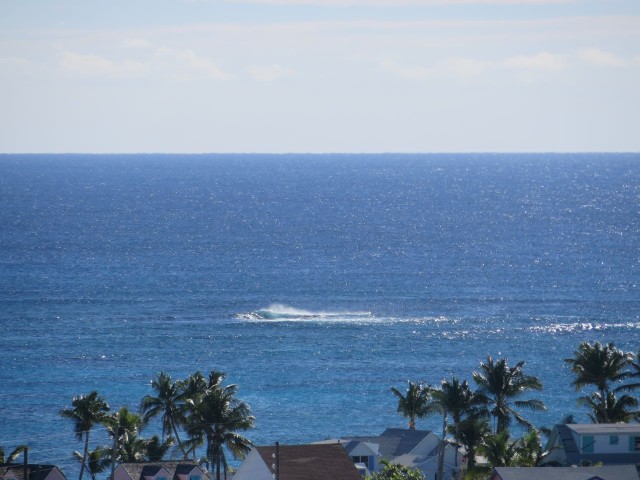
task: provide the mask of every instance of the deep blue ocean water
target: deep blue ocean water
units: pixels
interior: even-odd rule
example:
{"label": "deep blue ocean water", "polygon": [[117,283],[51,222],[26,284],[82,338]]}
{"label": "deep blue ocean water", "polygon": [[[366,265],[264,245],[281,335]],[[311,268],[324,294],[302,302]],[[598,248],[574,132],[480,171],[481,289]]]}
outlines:
{"label": "deep blue ocean water", "polygon": [[[336,436],[380,434],[387,426],[405,426],[389,387],[405,388],[407,379],[434,384],[453,374],[468,380],[486,355],[526,361],[525,371],[540,377],[546,389],[535,396],[547,403],[548,412],[526,415],[539,426],[551,425],[570,412],[586,422],[585,412],[575,404],[570,372],[563,362],[583,340],[609,341],[626,350],[638,351],[640,335],[640,154],[388,155],[0,155],[0,316],[3,334],[0,349],[0,445],[8,451],[21,442],[30,444],[30,461],[61,464],[72,479],[77,471],[70,452],[81,449],[70,423],[57,413],[70,405],[73,396],[97,389],[115,409],[124,406],[134,409],[150,390],[150,380],[161,369],[180,379],[197,370],[223,369],[256,416],[256,428],[246,434],[257,444],[310,442]],[[440,418],[419,420],[418,428],[439,430]],[[105,440],[97,430],[92,448]]]}

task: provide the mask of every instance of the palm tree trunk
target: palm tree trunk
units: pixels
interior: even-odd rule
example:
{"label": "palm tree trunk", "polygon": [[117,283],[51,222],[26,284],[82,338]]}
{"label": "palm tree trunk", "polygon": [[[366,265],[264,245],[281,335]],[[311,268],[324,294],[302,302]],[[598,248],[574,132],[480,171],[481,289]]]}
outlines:
{"label": "palm tree trunk", "polygon": [[171,418],[170,422],[174,433],[175,434],[178,445],[183,454],[184,459],[187,460],[188,458],[188,451],[185,451],[184,446],[183,446],[181,441],[174,421]]}
{"label": "palm tree trunk", "polygon": [[438,467],[437,480],[443,480],[444,474],[444,458],[446,443],[445,437],[446,437],[447,416],[447,412],[445,408],[443,416],[443,420],[442,439],[440,443],[438,462]]}
{"label": "palm tree trunk", "polygon": [[86,462],[88,456],[89,442],[89,431],[85,432],[85,442],[83,459],[81,467],[79,476],[79,480],[82,480]]}
{"label": "palm tree trunk", "polygon": [[604,419],[604,423],[609,423],[609,419],[607,410],[607,406],[606,404],[608,392],[604,389],[600,389],[601,399],[600,405],[602,409],[602,414]]}

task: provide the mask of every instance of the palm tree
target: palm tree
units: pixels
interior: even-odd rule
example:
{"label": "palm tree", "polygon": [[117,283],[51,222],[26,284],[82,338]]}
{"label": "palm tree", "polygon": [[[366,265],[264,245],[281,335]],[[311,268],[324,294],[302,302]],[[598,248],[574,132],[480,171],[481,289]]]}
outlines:
{"label": "palm tree", "polygon": [[522,438],[518,441],[517,454],[517,460],[518,466],[529,467],[535,467],[542,457],[542,445],[539,433],[535,428],[525,433]]}
{"label": "palm tree", "polygon": [[74,397],[72,401],[72,409],[62,409],[59,415],[74,421],[74,429],[76,437],[81,441],[84,437],[85,443],[82,463],[78,480],[82,480],[83,475],[89,452],[89,437],[91,429],[97,424],[102,423],[106,420],[109,406],[105,400],[99,396],[98,391],[92,391],[89,395]]}
{"label": "palm tree", "polygon": [[[187,402],[189,400],[196,402],[200,398],[211,388],[222,387],[222,382],[227,375],[223,372],[213,369],[209,373],[207,378],[199,371],[197,371],[182,382],[182,391],[179,398],[182,403],[180,412],[184,423],[193,423],[188,418],[192,413]],[[195,462],[196,460],[196,449],[205,444],[205,436],[203,430],[193,429],[189,432],[189,439],[183,442],[185,454],[191,453]]]}
{"label": "palm tree", "polygon": [[489,433],[490,429],[486,418],[471,416],[461,421],[457,428],[458,441],[466,447],[467,466],[470,470],[475,467],[475,457],[478,447],[482,444],[483,440]]}
{"label": "palm tree", "polygon": [[139,430],[142,425],[142,418],[137,414],[129,411],[126,407],[122,407],[118,412],[111,416],[108,422],[108,430],[116,445],[116,458],[114,458],[114,463],[118,460],[121,462],[135,462],[142,461],[146,455],[146,441],[138,436]]}
{"label": "palm tree", "polygon": [[391,391],[398,399],[398,404],[397,411],[404,417],[409,419],[409,429],[415,430],[416,418],[422,418],[429,415],[435,411],[433,407],[430,403],[430,397],[431,387],[425,386],[409,381],[407,392],[403,395],[396,387],[391,387]]}
{"label": "palm tree", "polygon": [[474,381],[480,386],[480,392],[486,396],[487,400],[493,407],[490,413],[496,421],[495,433],[500,433],[509,427],[512,415],[518,423],[532,429],[531,424],[522,417],[513,407],[524,408],[535,411],[539,411],[547,409],[541,400],[513,400],[529,390],[543,390],[542,385],[538,377],[523,374],[524,361],[520,361],[513,367],[509,367],[505,358],[495,361],[488,355],[486,362],[480,364],[481,372],[473,372]]}
{"label": "palm tree", "polygon": [[146,446],[146,460],[150,462],[158,462],[162,461],[167,452],[173,443],[173,437],[168,437],[163,443],[161,440],[156,434],[152,438],[147,441]]}
{"label": "palm tree", "polygon": [[246,431],[254,426],[254,417],[250,415],[250,408],[246,403],[235,398],[238,389],[237,385],[221,386],[219,382],[215,383],[203,393],[195,398],[185,400],[190,413],[187,426],[188,433],[196,437],[202,437],[206,439],[206,454],[211,466],[212,472],[216,471],[216,479],[220,480],[222,470],[226,480],[227,464],[225,453],[225,448],[229,450],[235,458],[242,458],[250,449],[252,445],[248,439],[236,432],[241,431]]}
{"label": "palm tree", "polygon": [[574,351],[574,357],[565,359],[566,363],[570,364],[575,377],[572,383],[577,390],[589,385],[594,385],[599,391],[600,409],[604,415],[602,423],[610,423],[607,414],[607,409],[604,405],[609,393],[612,383],[625,379],[630,375],[625,369],[631,361],[631,355],[620,350],[611,342],[604,346],[598,342],[591,344],[585,341],[580,344],[578,349]]}
{"label": "palm tree", "polygon": [[0,464],[8,463],[12,463],[23,453],[28,450],[28,445],[19,445],[7,456],[5,456],[5,450],[0,446]]}
{"label": "palm tree", "polygon": [[588,415],[593,423],[628,423],[640,414],[639,410],[629,410],[630,408],[635,409],[639,406],[636,398],[629,395],[624,394],[617,398],[614,391],[609,391],[603,401],[600,392],[595,392],[588,396],[583,396],[578,399],[578,404],[586,406],[593,412]]}
{"label": "palm tree", "polygon": [[452,376],[451,380],[443,380],[439,389],[431,389],[431,395],[433,400],[431,404],[432,408],[441,413],[443,417],[442,441],[440,446],[438,464],[438,474],[437,478],[440,480],[443,478],[444,458],[444,453],[446,442],[447,422],[447,418],[450,413],[454,423],[455,438],[458,439],[457,430],[464,415],[478,411],[478,407],[484,402],[484,397],[472,391],[465,379],[462,383],[456,378]]}
{"label": "palm tree", "polygon": [[[112,462],[111,453],[111,449],[107,446],[100,447],[96,447],[93,451],[90,451],[87,457],[87,461],[85,466],[90,475],[92,480],[96,480],[97,475],[105,471]],[[80,462],[84,462],[83,454],[77,451],[74,451],[74,457]]]}
{"label": "palm tree", "polygon": [[184,387],[184,383],[179,381],[173,382],[170,375],[160,372],[152,382],[151,386],[156,391],[156,396],[148,395],[142,399],[140,409],[143,414],[143,424],[148,424],[152,418],[160,416],[162,423],[162,443],[164,443],[165,436],[175,435],[176,440],[186,460],[187,453],[180,439],[178,429],[178,425],[184,423],[183,407]]}
{"label": "palm tree", "polygon": [[510,438],[508,430],[504,430],[494,435],[487,435],[479,447],[479,451],[486,457],[489,463],[492,467],[513,466],[517,463],[518,446],[517,442],[512,442]]}

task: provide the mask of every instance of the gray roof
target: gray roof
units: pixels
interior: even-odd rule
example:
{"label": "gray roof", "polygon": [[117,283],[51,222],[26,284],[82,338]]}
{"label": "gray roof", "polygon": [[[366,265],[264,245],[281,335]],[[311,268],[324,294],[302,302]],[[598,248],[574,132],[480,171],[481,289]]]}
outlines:
{"label": "gray roof", "polygon": [[491,477],[492,480],[599,480],[640,480],[635,466],[631,465],[620,465],[618,466],[586,467],[496,467]]}
{"label": "gray roof", "polygon": [[[31,464],[27,464],[29,480],[43,480],[50,474],[52,470],[56,469],[66,478],[61,470],[57,467],[53,465]],[[0,478],[10,471],[19,480],[24,480],[24,464],[0,464]]]}
{"label": "gray roof", "polygon": [[162,468],[166,469],[169,473],[172,479],[177,479],[176,475],[183,475],[188,473],[196,467],[200,468],[204,473],[207,479],[209,474],[196,463],[184,461],[163,461],[160,462],[121,463],[119,467],[123,467],[132,480],[139,480],[146,476],[154,476]]}
{"label": "gray roof", "polygon": [[352,437],[345,438],[345,449],[349,452],[354,448],[357,442],[364,442],[374,444],[379,446],[379,453],[385,458],[391,458],[396,457],[410,453],[419,443],[432,433],[431,431],[403,429],[397,428],[388,428],[379,436],[374,436]]}
{"label": "gray roof", "polygon": [[618,423],[614,424],[569,424],[563,425],[579,435],[591,434],[596,435],[620,434],[625,435],[640,434],[640,424],[629,424]]}

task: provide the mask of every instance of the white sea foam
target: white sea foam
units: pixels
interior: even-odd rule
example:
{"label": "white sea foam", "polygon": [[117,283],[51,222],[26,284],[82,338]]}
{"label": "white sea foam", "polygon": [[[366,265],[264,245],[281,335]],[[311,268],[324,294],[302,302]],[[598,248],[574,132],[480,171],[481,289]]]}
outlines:
{"label": "white sea foam", "polygon": [[247,313],[238,313],[235,318],[250,321],[347,321],[368,320],[375,318],[371,312],[361,311],[313,311],[301,309],[282,304],[272,304],[265,308]]}
{"label": "white sea foam", "polygon": [[529,330],[536,333],[572,333],[590,331],[604,331],[614,329],[640,329],[640,322],[616,323],[608,324],[610,323],[580,322],[574,322],[570,323],[557,323],[549,325],[531,327]]}

